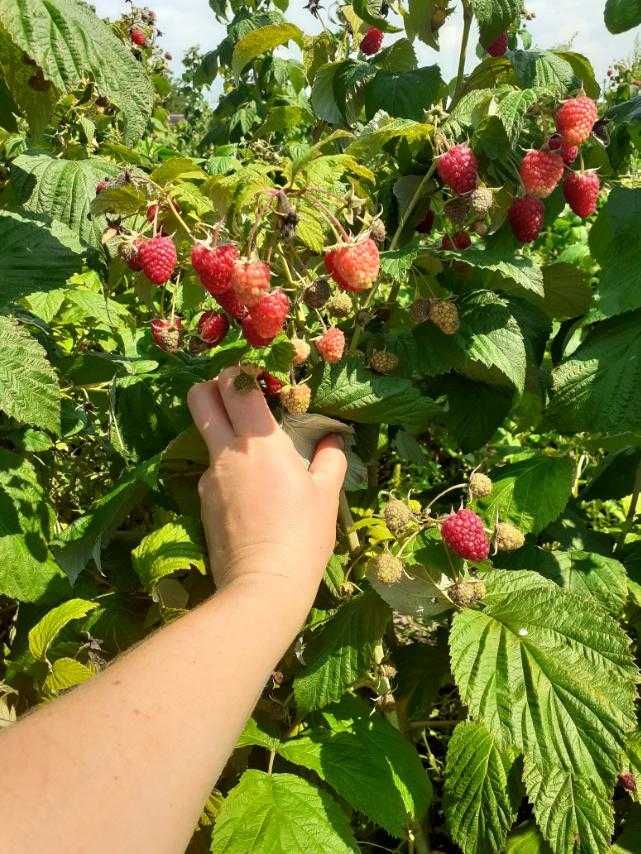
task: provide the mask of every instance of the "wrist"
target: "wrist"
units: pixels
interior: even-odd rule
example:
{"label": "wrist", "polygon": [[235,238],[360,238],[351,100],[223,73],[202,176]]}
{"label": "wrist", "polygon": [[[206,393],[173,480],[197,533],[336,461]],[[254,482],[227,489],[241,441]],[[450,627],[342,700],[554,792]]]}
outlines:
{"label": "wrist", "polygon": [[233,596],[246,601],[254,600],[274,614],[280,621],[290,625],[294,633],[302,626],[313,604],[320,581],[311,584],[309,578],[293,578],[279,571],[277,567],[264,567],[259,571],[249,571],[236,573],[218,586],[218,593]]}

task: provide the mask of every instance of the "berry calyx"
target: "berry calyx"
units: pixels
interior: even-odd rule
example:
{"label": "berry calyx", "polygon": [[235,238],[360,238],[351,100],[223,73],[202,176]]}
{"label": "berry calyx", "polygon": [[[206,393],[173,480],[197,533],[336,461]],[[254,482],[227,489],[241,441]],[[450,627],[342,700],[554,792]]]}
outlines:
{"label": "berry calyx", "polygon": [[454,335],[460,329],[460,319],[458,310],[455,304],[449,300],[435,300],[430,300],[428,312],[428,319],[442,332],[447,335]]}
{"label": "berry calyx", "polygon": [[435,214],[433,210],[427,209],[423,218],[415,227],[416,231],[422,234],[429,234],[434,226],[435,218]]}
{"label": "berry calyx", "polygon": [[378,277],[380,262],[379,251],[375,241],[370,238],[366,238],[357,241],[340,245],[325,253],[325,267],[336,283],[344,290],[358,292],[369,289]]}
{"label": "berry calyx", "polygon": [[597,106],[593,100],[583,95],[563,102],[556,113],[556,126],[564,141],[568,145],[580,145],[589,139],[598,117]]}
{"label": "berry calyx", "polygon": [[492,480],[486,475],[480,472],[474,472],[471,476],[469,482],[469,493],[472,498],[482,498],[487,497],[492,493],[493,485]]}
{"label": "berry calyx", "polygon": [[274,291],[260,298],[251,309],[249,317],[254,328],[260,337],[272,340],[282,328],[289,311],[290,303],[286,294],[281,291]]}
{"label": "berry calyx", "polygon": [[486,50],[489,55],[493,57],[501,57],[506,53],[508,46],[508,36],[507,32],[503,32],[499,36],[486,46]]}
{"label": "berry calyx", "polygon": [[167,352],[174,353],[178,351],[181,343],[182,327],[182,320],[176,316],[173,320],[164,318],[156,318],[151,321],[151,334],[154,341],[161,349]]}
{"label": "berry calyx", "polygon": [[494,535],[494,540],[495,546],[498,551],[514,551],[521,548],[525,542],[525,538],[524,533],[510,523],[505,522],[496,524]]}
{"label": "berry calyx", "polygon": [[476,187],[478,166],[476,156],[470,147],[464,142],[451,148],[437,159],[437,173],[445,185],[449,187],[457,194],[463,194],[471,191]]}
{"label": "berry calyx", "polygon": [[383,515],[387,527],[392,534],[397,537],[402,537],[417,527],[414,515],[409,507],[403,501],[393,498],[384,506]]}
{"label": "berry calyx", "polygon": [[330,327],[321,337],[315,340],[315,346],[324,361],[330,364],[334,364],[340,361],[343,355],[345,347],[345,337],[343,331],[335,327]]}
{"label": "berry calyx", "polygon": [[384,375],[392,373],[399,366],[399,358],[394,354],[384,350],[380,351],[374,350],[371,356],[369,363],[370,368],[376,372]]}
{"label": "berry calyx", "polygon": [[485,560],[489,556],[490,543],[485,532],[483,522],[477,514],[467,509],[462,509],[457,512],[450,514],[441,525],[441,534],[446,545],[456,554],[465,559],[475,561]]}
{"label": "berry calyx", "polygon": [[202,243],[197,243],[192,247],[191,258],[192,266],[196,272],[203,287],[212,295],[216,296],[230,289],[232,274],[235,262],[239,256],[237,248],[234,244],[228,243],[211,248]]}
{"label": "berry calyx", "polygon": [[198,321],[197,330],[201,340],[211,347],[215,346],[222,342],[227,335],[230,325],[228,317],[224,314],[211,310],[203,313]]}
{"label": "berry calyx", "polygon": [[455,251],[453,250],[463,251],[471,246],[472,241],[468,232],[466,231],[460,231],[455,233],[451,236],[447,234],[443,236],[441,244],[441,249],[448,251]]}
{"label": "berry calyx", "polygon": [[301,415],[307,412],[309,408],[311,400],[311,388],[307,385],[303,383],[298,385],[294,385],[284,386],[280,392],[280,397],[281,403],[288,413],[292,415]]}
{"label": "berry calyx", "polygon": [[384,553],[373,558],[368,563],[367,574],[372,577],[381,584],[390,586],[399,582],[403,576],[404,572],[404,567],[402,561],[398,558],[388,553]]}
{"label": "berry calyx", "polygon": [[169,281],[174,272],[177,262],[177,254],[175,245],[172,239],[166,236],[157,236],[142,242],[138,251],[138,256],[142,271],[149,280],[157,285],[162,285]]}
{"label": "berry calyx", "polygon": [[520,165],[520,177],[527,192],[540,198],[546,198],[552,193],[562,178],[564,170],[564,164],[561,155],[553,151],[538,150],[529,150],[525,155]]}
{"label": "berry calyx", "polygon": [[360,43],[360,50],[367,55],[373,55],[379,51],[383,40],[383,32],[375,26],[370,26],[367,30],[365,35]]}
{"label": "berry calyx", "polygon": [[508,220],[517,239],[523,243],[532,242],[537,238],[543,225],[545,214],[545,209],[542,201],[534,196],[529,195],[514,200],[508,212]]}
{"label": "berry calyx", "polygon": [[583,218],[589,217],[596,212],[600,188],[600,179],[595,171],[585,171],[581,172],[569,172],[563,183],[563,191],[565,199],[574,213]]}
{"label": "berry calyx", "polygon": [[144,32],[140,28],[136,27],[132,27],[130,31],[130,37],[133,44],[143,47],[147,45],[147,38]]}
{"label": "berry calyx", "polygon": [[231,277],[231,286],[239,300],[249,308],[257,303],[269,289],[271,273],[270,267],[263,261],[240,258],[234,262]]}

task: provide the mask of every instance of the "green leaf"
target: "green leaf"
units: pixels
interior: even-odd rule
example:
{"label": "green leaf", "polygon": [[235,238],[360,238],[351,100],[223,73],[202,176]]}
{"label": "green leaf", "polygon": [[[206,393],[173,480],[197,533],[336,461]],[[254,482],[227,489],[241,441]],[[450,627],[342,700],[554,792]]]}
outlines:
{"label": "green leaf", "polygon": [[395,41],[390,45],[379,52],[376,56],[372,58],[372,63],[378,68],[383,71],[392,72],[405,72],[417,69],[417,58],[413,47],[409,40],[402,38]]}
{"label": "green leaf", "polygon": [[384,117],[379,120],[376,119],[367,124],[355,141],[348,146],[346,153],[356,158],[366,162],[376,154],[380,153],[384,146],[392,139],[405,139],[410,141],[426,139],[431,133],[429,126],[425,124],[398,118]]}
{"label": "green leaf", "polygon": [[381,639],[390,616],[390,611],[383,601],[373,592],[366,592],[342,604],[329,621],[314,631],[304,651],[305,669],[294,683],[294,693],[299,711],[303,714],[337,701],[350,686],[366,672],[373,662],[374,648]]}
{"label": "green leaf", "polygon": [[375,375],[355,360],[332,366],[326,366],[314,399],[314,410],[324,414],[361,423],[385,423],[402,425],[410,432],[421,432],[427,427],[436,411],[436,405],[408,380],[400,378]]}
{"label": "green leaf", "polygon": [[524,88],[539,88],[546,89],[552,96],[563,97],[572,89],[578,88],[580,81],[576,75],[572,66],[566,59],[550,51],[532,50],[516,50],[511,53],[511,58],[515,73],[520,86]]}
{"label": "green leaf", "polygon": [[[494,571],[485,575],[487,587],[483,611],[465,610],[455,615],[450,638],[452,670],[462,698],[473,718],[483,722],[491,732],[525,754],[525,784],[540,827],[555,851],[605,851],[613,828],[611,794],[626,736],[635,726],[634,702],[637,673],[631,657],[629,640],[615,621],[589,599],[564,591],[532,573]],[[581,849],[575,849],[575,840],[582,839]]]}
{"label": "green leaf", "polygon": [[509,244],[505,245],[501,237],[498,240],[488,240],[488,245],[483,248],[470,247],[465,252],[453,253],[460,263],[479,269],[497,273],[500,278],[506,280],[520,288],[541,297],[544,295],[544,282],[541,267],[531,258],[515,254],[513,245]]}
{"label": "green leaf", "polygon": [[0,255],[0,306],[33,292],[44,292],[60,288],[73,273],[80,271],[82,264],[80,245],[75,241],[72,234],[61,224],[55,224],[50,230],[40,223],[3,210],[0,214],[0,244],[2,248]]}
{"label": "green leaf", "polygon": [[289,854],[346,854],[359,850],[344,812],[327,792],[315,788],[305,780],[292,774],[269,774],[256,770],[247,770],[242,776],[238,785],[232,789],[223,802],[216,821],[211,850],[215,854],[246,854],[250,852],[281,852]]}
{"label": "green leaf", "polygon": [[514,831],[509,835],[505,849],[505,854],[552,854],[550,849],[534,822],[531,821],[524,824]]}
{"label": "green leaf", "polygon": [[59,633],[69,622],[85,617],[89,612],[98,607],[98,603],[76,598],[67,601],[48,612],[29,632],[29,649],[34,658],[38,660],[45,660],[47,656],[47,650]]}
{"label": "green leaf", "polygon": [[171,157],[155,168],[151,174],[151,180],[160,185],[164,186],[173,182],[180,178],[185,181],[190,181],[204,179],[208,176],[197,164],[194,160],[188,157]]}
{"label": "green leaf", "polygon": [[335,77],[342,63],[328,63],[321,66],[316,73],[312,86],[310,100],[315,113],[319,118],[332,125],[339,125],[343,123],[343,113],[338,103],[334,88]]}
{"label": "green leaf", "polygon": [[22,62],[21,51],[33,60],[58,93],[72,92],[89,80],[93,82],[97,94],[107,99],[121,112],[124,122],[124,140],[130,146],[144,133],[152,108],[154,95],[152,85],[129,48],[115,34],[109,24],[102,20],[84,3],[72,0],[0,0],[0,43],[4,38],[13,48],[13,56],[0,49],[0,65],[6,65],[5,76],[15,100],[33,122],[35,131],[41,130],[49,119],[56,99],[50,92],[35,92],[27,81],[34,73],[34,66]]}
{"label": "green leaf", "polygon": [[544,299],[542,307],[549,316],[555,319],[562,320],[582,316],[590,307],[592,300],[592,292],[589,273],[572,264],[561,262],[543,266],[543,277]]}
{"label": "green leaf", "polygon": [[633,773],[637,785],[635,791],[630,793],[633,798],[637,803],[641,803],[641,731],[637,730],[630,735],[627,741],[624,762],[625,766],[623,770],[628,770]]}
{"label": "green leaf", "polygon": [[597,83],[594,70],[590,62],[584,55],[572,51],[558,50],[554,50],[553,54],[570,64],[576,76],[580,80],[585,93],[591,98],[598,99],[600,92],[600,87]]}
{"label": "green leaf", "polygon": [[11,164],[11,188],[19,207],[33,214],[61,221],[84,243],[97,247],[101,246],[101,237],[105,227],[105,220],[101,218],[91,219],[89,215],[91,204],[96,196],[96,185],[102,179],[115,176],[119,168],[112,162],[96,158],[81,160],[67,160],[55,158],[45,155],[24,155],[18,156]]}
{"label": "green leaf", "polygon": [[62,657],[53,662],[50,672],[47,675],[43,684],[43,689],[46,694],[52,695],[56,695],[63,691],[76,686],[85,682],[92,678],[95,674],[94,670],[82,663],[72,658]]}
{"label": "green leaf", "polygon": [[0,315],[0,336],[4,344],[0,352],[0,409],[20,422],[43,428],[59,435],[61,428],[61,394],[56,373],[47,360],[45,350],[27,331],[22,325],[12,318]]}
{"label": "green leaf", "polygon": [[510,828],[515,820],[522,797],[521,770],[516,751],[505,745],[483,723],[467,722],[457,724],[449,742],[445,770],[445,812],[452,837],[465,854],[483,854],[487,851],[502,851]]}
{"label": "green leaf", "polygon": [[635,474],[641,462],[641,447],[626,447],[607,455],[595,472],[590,482],[581,492],[581,498],[585,500],[602,499],[620,499],[632,494],[634,489]]}
{"label": "green leaf", "polygon": [[492,472],[493,488],[491,496],[478,502],[487,519],[493,521],[497,516],[502,521],[510,521],[525,532],[538,533],[561,515],[570,497],[576,468],[573,460],[566,456],[553,456],[542,453],[528,453],[524,458]]}
{"label": "green leaf", "polygon": [[593,325],[583,343],[553,373],[553,395],[546,413],[546,424],[562,433],[589,432],[619,433],[636,430],[641,422],[641,396],[637,393],[641,383],[641,339],[638,332],[641,321],[641,312],[637,311]]}
{"label": "green leaf", "polygon": [[623,830],[607,853],[610,854],[638,854],[638,841],[641,837],[641,807],[635,806],[626,814]]}
{"label": "green leaf", "polygon": [[514,397],[514,390],[484,384],[454,375],[450,375],[438,381],[432,392],[438,397],[443,393],[447,398],[447,409],[443,416],[443,423],[453,440],[466,452],[476,450],[489,441],[510,412]]}
{"label": "green leaf", "polygon": [[614,187],[609,196],[590,232],[589,243],[594,258],[601,266],[599,285],[599,309],[606,317],[641,308],[641,250],[636,238],[641,228],[641,189],[630,189],[622,187]]}
{"label": "green leaf", "polygon": [[287,44],[290,40],[295,42],[302,50],[304,43],[304,34],[298,27],[290,23],[272,24],[253,30],[242,37],[235,45],[231,65],[232,71],[237,78],[246,65],[261,55],[279,46]]}
{"label": "green leaf", "polygon": [[513,145],[517,143],[526,121],[528,110],[549,94],[546,89],[534,87],[529,89],[515,89],[510,91],[498,101],[496,112],[502,123],[508,138]]}
{"label": "green leaf", "polygon": [[98,216],[108,213],[124,218],[138,214],[146,210],[148,203],[147,197],[142,187],[128,183],[120,186],[106,189],[94,198],[91,208],[94,215]]}
{"label": "green leaf", "polygon": [[206,574],[205,548],[199,523],[195,520],[185,517],[175,522],[171,522],[147,535],[132,552],[133,566],[145,589],[151,589],[159,579],[178,571],[195,567],[201,574]]}
{"label": "green leaf", "polygon": [[352,7],[360,19],[384,32],[394,33],[399,32],[399,28],[390,23],[380,10],[383,5],[383,0],[353,0]]}
{"label": "green leaf", "polygon": [[392,585],[380,583],[372,573],[367,576],[371,585],[385,602],[394,610],[402,614],[410,615],[421,621],[429,621],[453,608],[452,603],[445,594],[445,590],[451,583],[449,579],[438,567],[424,566],[415,564],[407,568],[406,575]]}
{"label": "green leaf", "polygon": [[641,24],[641,0],[607,0],[604,12],[604,18],[607,29],[614,34],[622,33]]}
{"label": "green leaf", "polygon": [[366,117],[369,121],[379,110],[384,110],[390,116],[422,121],[425,111],[443,96],[444,86],[438,66],[434,65],[412,71],[402,72],[390,72],[380,71],[367,85],[364,93]]}
{"label": "green leaf", "polygon": [[514,21],[521,12],[521,6],[518,0],[471,0],[471,7],[478,21],[483,41],[487,43],[507,29],[508,25]]}
{"label": "green leaf", "polygon": [[397,838],[404,838],[410,825],[424,817],[432,798],[432,791],[428,776],[412,744],[379,714],[373,715],[369,706],[357,697],[345,697],[340,704],[326,709],[322,715],[322,724],[307,730],[303,736],[280,744],[277,751],[288,761],[314,771],[353,807]]}

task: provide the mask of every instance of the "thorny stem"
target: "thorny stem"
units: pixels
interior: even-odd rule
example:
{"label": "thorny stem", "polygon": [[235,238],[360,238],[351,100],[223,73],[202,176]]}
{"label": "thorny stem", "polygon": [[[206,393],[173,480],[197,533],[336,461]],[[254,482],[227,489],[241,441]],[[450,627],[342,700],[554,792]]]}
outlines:
{"label": "thorny stem", "polygon": [[360,543],[357,532],[351,530],[354,522],[346,495],[344,490],[341,490],[339,501],[339,521],[347,537],[349,550],[352,554],[356,552],[360,549]]}
{"label": "thorny stem", "polygon": [[452,101],[452,105],[457,101],[460,94],[464,78],[465,65],[468,43],[473,16],[472,11],[468,4],[467,0],[463,0],[463,28],[460,51],[458,69],[455,90]]}
{"label": "thorny stem", "polygon": [[636,468],[635,480],[631,499],[629,509],[618,540],[614,548],[617,552],[623,547],[625,540],[634,521],[641,492],[641,460]]}
{"label": "thorny stem", "polygon": [[430,509],[433,505],[435,503],[445,495],[453,491],[464,488],[468,487],[467,481],[462,483],[456,484],[448,488],[440,493],[432,499],[425,509],[426,511]]}

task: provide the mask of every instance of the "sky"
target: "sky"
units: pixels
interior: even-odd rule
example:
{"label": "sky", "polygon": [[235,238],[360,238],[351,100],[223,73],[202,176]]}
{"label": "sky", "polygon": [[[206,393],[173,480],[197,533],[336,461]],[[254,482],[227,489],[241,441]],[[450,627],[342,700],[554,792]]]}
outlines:
{"label": "sky", "polygon": [[[526,8],[536,16],[529,27],[537,46],[546,48],[568,45],[587,56],[593,64],[599,82],[603,82],[608,66],[615,60],[626,58],[632,52],[637,34],[641,37],[641,27],[619,35],[609,34],[603,22],[603,8],[606,0],[528,0]],[[224,35],[224,28],[217,23],[206,0],[146,0],[147,4],[156,10],[159,27],[163,34],[160,44],[174,56],[173,65],[175,72],[180,72],[180,60],[186,49],[197,44],[204,52],[215,47]],[[441,49],[439,54],[417,41],[417,54],[421,65],[440,64],[445,80],[454,75],[458,58],[461,27],[460,3],[457,12],[447,21],[440,34]],[[310,34],[320,29],[318,23],[304,8],[305,0],[291,0],[286,17]],[[117,17],[125,6],[122,0],[92,0],[100,16]],[[477,61],[472,44],[468,53],[468,68],[472,67]],[[384,46],[396,39],[399,35],[385,35]],[[325,9],[332,8],[335,0],[326,0],[322,4]]]}

